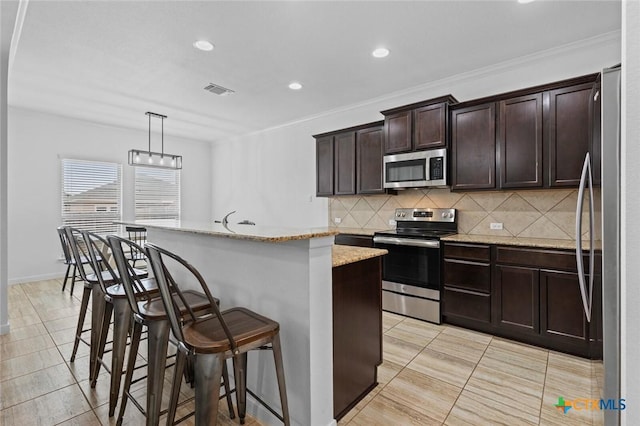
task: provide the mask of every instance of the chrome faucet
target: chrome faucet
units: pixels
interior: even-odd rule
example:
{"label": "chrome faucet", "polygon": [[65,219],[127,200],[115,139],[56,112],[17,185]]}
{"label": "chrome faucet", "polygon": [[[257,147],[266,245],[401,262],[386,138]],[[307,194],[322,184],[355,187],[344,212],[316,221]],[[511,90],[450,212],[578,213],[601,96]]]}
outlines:
{"label": "chrome faucet", "polygon": [[228,213],[224,216],[224,217],[221,222],[223,226],[226,226],[228,223],[228,217],[232,214],[236,212],[237,211],[232,211]]}

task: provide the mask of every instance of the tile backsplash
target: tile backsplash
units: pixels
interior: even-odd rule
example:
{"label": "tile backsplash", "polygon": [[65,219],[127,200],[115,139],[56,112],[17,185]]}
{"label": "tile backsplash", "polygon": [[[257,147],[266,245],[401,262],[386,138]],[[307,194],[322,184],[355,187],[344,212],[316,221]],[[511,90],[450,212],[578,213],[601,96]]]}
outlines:
{"label": "tile backsplash", "polygon": [[[510,236],[557,239],[574,239],[577,193],[577,189],[564,189],[480,192],[452,192],[447,189],[419,189],[399,191],[396,195],[344,196],[330,198],[328,224],[340,228],[387,229],[394,227],[388,221],[394,219],[395,208],[456,208],[458,212],[458,232],[462,234]],[[494,222],[503,223],[503,230],[491,230],[489,225]],[[588,234],[588,222],[583,212],[583,237]],[[599,192],[596,188],[593,196],[598,211]],[[596,226],[595,238],[599,239],[599,226]],[[340,218],[340,224],[335,224],[335,218]],[[587,209],[588,198],[583,211]],[[596,213],[596,223],[600,222]]]}

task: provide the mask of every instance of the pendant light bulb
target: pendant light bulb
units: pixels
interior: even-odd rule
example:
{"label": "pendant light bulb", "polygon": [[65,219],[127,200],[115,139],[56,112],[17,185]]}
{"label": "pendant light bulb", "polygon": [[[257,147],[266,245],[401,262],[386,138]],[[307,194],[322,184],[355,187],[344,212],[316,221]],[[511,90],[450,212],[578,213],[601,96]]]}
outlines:
{"label": "pendant light bulb", "polygon": [[162,156],[160,160],[160,165],[164,165],[164,159]]}
{"label": "pendant light bulb", "polygon": [[175,157],[173,157],[171,163],[172,166],[175,166]]}
{"label": "pendant light bulb", "polygon": [[135,163],[139,163],[140,161],[140,157],[139,152],[136,152],[135,161]]}
{"label": "pendant light bulb", "polygon": [[153,163],[153,159],[151,154],[149,154],[148,163],[151,164]]}

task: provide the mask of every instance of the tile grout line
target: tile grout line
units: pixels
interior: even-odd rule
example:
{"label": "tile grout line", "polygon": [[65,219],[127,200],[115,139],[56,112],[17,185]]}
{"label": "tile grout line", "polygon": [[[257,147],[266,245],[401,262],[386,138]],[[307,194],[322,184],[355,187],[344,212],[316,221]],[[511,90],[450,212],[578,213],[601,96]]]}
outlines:
{"label": "tile grout line", "polygon": [[545,370],[545,375],[543,387],[539,413],[539,420],[538,422],[539,426],[542,421],[542,412],[544,404],[544,396],[546,388],[547,381],[547,377],[549,365],[549,351],[547,351],[547,360]]}
{"label": "tile grout line", "polygon": [[474,366],[474,368],[464,384],[464,386],[462,386],[461,390],[446,416],[444,422],[441,424],[446,424],[446,422],[457,403],[459,399],[459,398],[465,389],[467,385],[469,380],[477,368],[480,362],[484,356],[486,352],[486,351],[493,340],[495,336],[491,336],[491,337],[481,356]]}

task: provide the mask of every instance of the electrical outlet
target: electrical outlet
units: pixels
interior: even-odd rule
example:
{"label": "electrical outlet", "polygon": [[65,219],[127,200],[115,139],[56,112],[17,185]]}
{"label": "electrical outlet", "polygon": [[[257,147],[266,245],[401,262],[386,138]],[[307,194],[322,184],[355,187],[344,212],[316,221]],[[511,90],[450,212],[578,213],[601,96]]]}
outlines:
{"label": "electrical outlet", "polygon": [[503,223],[490,223],[490,229],[495,230],[502,230],[503,228]]}
{"label": "electrical outlet", "polygon": [[394,219],[390,219],[388,222],[388,223],[390,226],[394,226],[396,225],[396,221]]}
{"label": "electrical outlet", "polygon": [[334,223],[339,224],[340,224],[342,219],[339,217],[335,217],[334,219]]}

